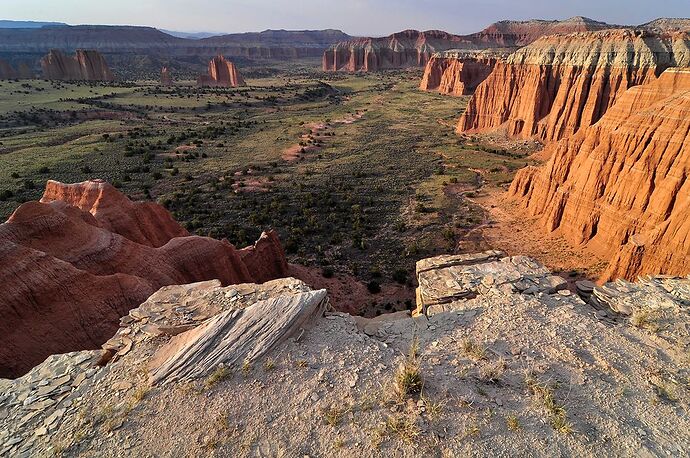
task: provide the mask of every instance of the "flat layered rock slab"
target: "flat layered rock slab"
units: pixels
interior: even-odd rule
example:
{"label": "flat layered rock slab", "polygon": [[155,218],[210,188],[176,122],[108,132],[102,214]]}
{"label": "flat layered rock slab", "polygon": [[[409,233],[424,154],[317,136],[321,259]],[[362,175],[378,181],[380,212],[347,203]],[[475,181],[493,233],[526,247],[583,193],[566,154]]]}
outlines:
{"label": "flat layered rock slab", "polygon": [[246,362],[250,363],[270,351],[277,344],[302,329],[312,320],[323,314],[327,301],[326,289],[276,297],[261,301],[245,309],[228,310],[215,316],[197,328],[174,337],[155,354],[148,366],[151,384],[164,384],[175,381],[191,381],[208,375],[221,365],[228,367],[239,366]]}
{"label": "flat layered rock slab", "polygon": [[469,299],[493,290],[498,290],[506,293],[519,292],[534,294],[542,292],[550,294],[567,287],[566,280],[554,275],[545,267],[532,259],[523,256],[505,257],[498,251],[489,251],[473,255],[443,256],[420,261],[417,266],[417,274],[419,285],[417,297],[419,312],[428,313],[428,307],[464,299]]}

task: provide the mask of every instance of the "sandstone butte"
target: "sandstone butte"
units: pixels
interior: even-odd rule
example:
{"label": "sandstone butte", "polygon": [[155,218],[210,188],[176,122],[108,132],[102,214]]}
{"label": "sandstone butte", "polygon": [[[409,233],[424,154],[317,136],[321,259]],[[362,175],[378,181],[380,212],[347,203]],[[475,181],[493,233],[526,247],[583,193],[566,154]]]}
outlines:
{"label": "sandstone butte", "polygon": [[114,77],[104,58],[98,51],[92,50],[85,50],[79,49],[73,57],[67,56],[60,51],[54,49],[41,59],[41,65],[45,79],[75,81],[73,80],[96,81],[113,81]]}
{"label": "sandstone butte", "polygon": [[248,282],[262,282],[287,276],[288,268],[284,253],[275,233],[264,233],[255,245],[239,250],[227,241],[191,235],[175,221],[164,208],[154,203],[134,203],[112,186],[102,181],[96,180],[70,185],[49,181],[41,201],[22,204],[0,228],[0,284],[5,289],[0,299],[0,377],[14,377],[24,373],[49,355],[82,349],[97,348],[114,334],[120,318],[162,286],[217,279],[224,285]]}
{"label": "sandstone butte", "polygon": [[470,40],[464,37],[450,34],[446,32],[434,30],[421,32],[416,30],[407,30],[381,38],[361,38],[340,43],[332,46],[324,52],[322,65],[324,71],[374,71],[388,69],[410,67],[424,67],[434,53],[456,48],[471,49],[477,48]]}
{"label": "sandstone butte", "polygon": [[690,64],[690,39],[688,33],[656,34],[641,30],[623,29],[549,36],[542,38],[510,55],[506,62],[497,62],[492,73],[479,85],[458,124],[457,132],[483,132],[501,128],[506,130],[508,135],[521,138],[534,138],[546,142],[561,139],[597,122],[628,88],[653,81],[668,67],[686,66]]}
{"label": "sandstone butte", "polygon": [[0,79],[29,79],[33,77],[33,73],[27,64],[23,62],[15,69],[11,64],[4,60],[0,58]]}
{"label": "sandstone butte", "polygon": [[160,78],[160,82],[162,86],[172,86],[173,84],[173,80],[172,76],[168,67],[162,67],[161,72]]}
{"label": "sandstone butte", "polygon": [[[548,163],[540,167],[528,167],[519,171],[508,192],[533,215],[540,215],[541,224],[549,231],[557,231],[573,243],[586,245],[611,262],[601,281],[617,278],[633,279],[642,274],[687,275],[690,270],[690,131],[690,69],[669,68],[657,78],[651,74],[649,83],[636,86],[616,97],[617,101],[595,125],[578,130],[578,134],[547,146]],[[627,73],[632,76],[637,71],[634,67]]]}
{"label": "sandstone butte", "polygon": [[380,38],[360,38],[333,45],[324,52],[322,66],[324,71],[373,71],[396,68],[415,67],[424,67],[435,53],[452,50],[474,50],[492,48],[517,48],[528,44],[542,36],[550,34],[597,30],[614,27],[607,24],[580,17],[575,17],[562,21],[504,21],[496,23],[477,33],[463,36],[450,34],[446,32],[434,30],[422,32],[414,30],[408,30]]}
{"label": "sandstone butte", "polygon": [[446,51],[446,52],[434,54],[427,64],[420,85],[420,89],[428,91],[437,91],[442,94],[457,96],[471,95],[479,84],[485,80],[491,73],[497,61],[507,57],[499,52],[483,51],[478,52],[466,51]]}
{"label": "sandstone butte", "polygon": [[204,87],[234,87],[245,86],[246,84],[242,76],[233,62],[227,60],[220,55],[213,58],[209,63],[207,75],[200,75],[197,80],[197,85]]}

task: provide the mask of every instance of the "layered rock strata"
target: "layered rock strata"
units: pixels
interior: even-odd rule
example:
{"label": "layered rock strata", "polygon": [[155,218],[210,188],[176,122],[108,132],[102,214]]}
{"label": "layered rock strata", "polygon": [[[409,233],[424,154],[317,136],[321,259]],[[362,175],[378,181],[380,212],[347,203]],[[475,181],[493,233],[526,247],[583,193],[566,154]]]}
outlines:
{"label": "layered rock strata", "polygon": [[42,201],[22,204],[0,228],[0,284],[8,287],[0,302],[0,376],[18,376],[50,354],[96,347],[112,335],[120,318],[162,286],[217,279],[224,285],[243,282],[262,281],[287,275],[288,267],[276,233],[265,233],[254,246],[239,251],[230,242],[190,235],[160,206],[150,203],[134,203],[105,182],[93,181],[74,185],[49,182]]}
{"label": "layered rock strata", "polygon": [[633,279],[642,274],[657,274],[686,275],[690,269],[690,193],[690,69],[670,68],[650,83],[634,87],[618,97],[615,105],[594,125],[580,130],[577,134],[547,147],[548,162],[540,167],[528,167],[518,172],[510,188],[510,195],[519,201],[531,215],[538,215],[545,230],[556,231],[574,244],[586,245],[611,262],[602,279],[622,278]]}
{"label": "layered rock strata", "polygon": [[476,90],[458,124],[458,132],[480,132],[503,128],[509,136],[528,138],[532,137],[546,142],[561,139],[597,122],[625,91],[631,87],[653,81],[668,67],[690,65],[690,38],[688,34],[659,35],[639,30],[609,30],[599,32],[556,35],[542,38],[512,54],[505,62],[498,62],[493,71]]}
{"label": "layered rock strata", "polygon": [[441,53],[434,54],[427,64],[419,88],[426,91],[437,91],[442,94],[457,96],[471,95],[479,84],[485,80],[491,73],[496,63],[502,57],[499,53],[485,51],[481,52],[449,51]]}
{"label": "layered rock strata", "polygon": [[78,49],[73,57],[67,56],[58,50],[54,49],[41,59],[41,65],[45,79],[74,81],[72,80],[95,81],[113,81],[114,77],[107,64],[104,58],[98,51]]}
{"label": "layered rock strata", "polygon": [[[412,456],[422,447],[443,447],[454,457],[482,448],[488,455],[553,456],[562,453],[581,457],[590,454],[687,456],[687,368],[690,279],[646,278],[636,283],[618,282],[591,288],[600,308],[593,307],[568,290],[551,291],[538,286],[551,275],[533,260],[493,252],[420,261],[419,272],[435,272],[436,281],[420,285],[421,295],[453,298],[427,308],[427,316],[412,317],[402,312],[369,320],[340,313],[322,314],[324,291],[313,291],[295,279],[282,279],[261,285],[245,284],[222,287],[218,281],[164,287],[122,319],[120,328],[101,350],[52,356],[18,380],[0,380],[0,454],[4,456],[95,455],[168,455],[197,456],[213,448],[219,455],[256,456],[298,449],[308,442],[310,454],[327,456],[333,451],[332,424],[344,415],[357,420],[347,433],[361,455]],[[391,412],[390,404],[367,396],[393,385],[411,347],[418,349],[425,392],[444,408],[432,410],[427,397],[408,396],[411,413]],[[520,435],[504,421],[494,422],[489,432],[467,435],[467,415],[483,416],[489,408],[496,419],[519,415]],[[382,428],[382,417],[389,425],[399,425],[401,415],[415,415],[429,434],[415,434],[415,441],[400,440],[393,426]],[[622,440],[575,440],[563,431],[607,430]],[[617,312],[630,306],[632,315],[647,315],[647,322],[631,320]],[[382,429],[383,440],[371,442],[371,430]],[[621,379],[634,388],[621,396]],[[542,391],[548,394],[550,408],[545,410]],[[475,295],[465,296],[468,284]],[[300,415],[291,414],[299,404]]]}
{"label": "layered rock strata", "polygon": [[233,87],[244,86],[246,84],[242,76],[233,62],[227,60],[222,56],[215,56],[209,63],[207,75],[200,75],[197,81],[197,85],[204,87]]}
{"label": "layered rock strata", "polygon": [[456,48],[471,49],[478,48],[471,41],[463,37],[440,31],[425,31],[407,30],[382,38],[362,38],[340,43],[331,47],[324,52],[322,66],[324,71],[374,71],[388,69],[410,67],[424,67],[434,53]]}

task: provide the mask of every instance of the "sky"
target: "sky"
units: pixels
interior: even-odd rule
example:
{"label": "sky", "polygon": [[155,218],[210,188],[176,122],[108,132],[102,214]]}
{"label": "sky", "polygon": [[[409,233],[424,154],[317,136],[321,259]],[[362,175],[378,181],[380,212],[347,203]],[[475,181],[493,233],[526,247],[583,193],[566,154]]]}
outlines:
{"label": "sky", "polygon": [[335,28],[353,35],[368,36],[381,36],[409,28],[422,30],[439,29],[458,34],[475,32],[496,21],[504,19],[522,20],[529,19],[563,19],[578,15],[615,24],[637,25],[659,17],[690,17],[690,0],[434,0],[148,0],[0,0],[0,19],[66,22],[70,24],[113,24],[146,25],[169,30],[195,32],[241,32],[271,29],[285,29],[294,30]]}

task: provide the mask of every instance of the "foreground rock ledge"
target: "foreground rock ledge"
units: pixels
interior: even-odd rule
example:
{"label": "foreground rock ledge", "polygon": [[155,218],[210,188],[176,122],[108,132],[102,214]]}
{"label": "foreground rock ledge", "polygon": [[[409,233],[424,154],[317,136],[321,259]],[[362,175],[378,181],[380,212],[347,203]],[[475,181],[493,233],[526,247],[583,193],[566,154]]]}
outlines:
{"label": "foreground rock ledge", "polygon": [[[0,456],[217,456],[508,456],[601,456],[685,456],[690,450],[688,406],[688,373],[690,278],[648,277],[636,283],[617,282],[598,287],[583,281],[577,288],[596,308],[562,286],[562,281],[531,259],[489,252],[475,255],[437,257],[419,262],[420,296],[426,300],[425,315],[413,318],[403,313],[369,320],[340,313],[322,313],[327,306],[325,291],[312,291],[300,280],[288,279],[223,287],[216,281],[164,287],[122,319],[120,328],[103,350],[52,356],[21,379],[0,381]],[[396,371],[415,341],[418,345],[418,363],[424,382],[423,394],[398,400],[393,385]]]}

